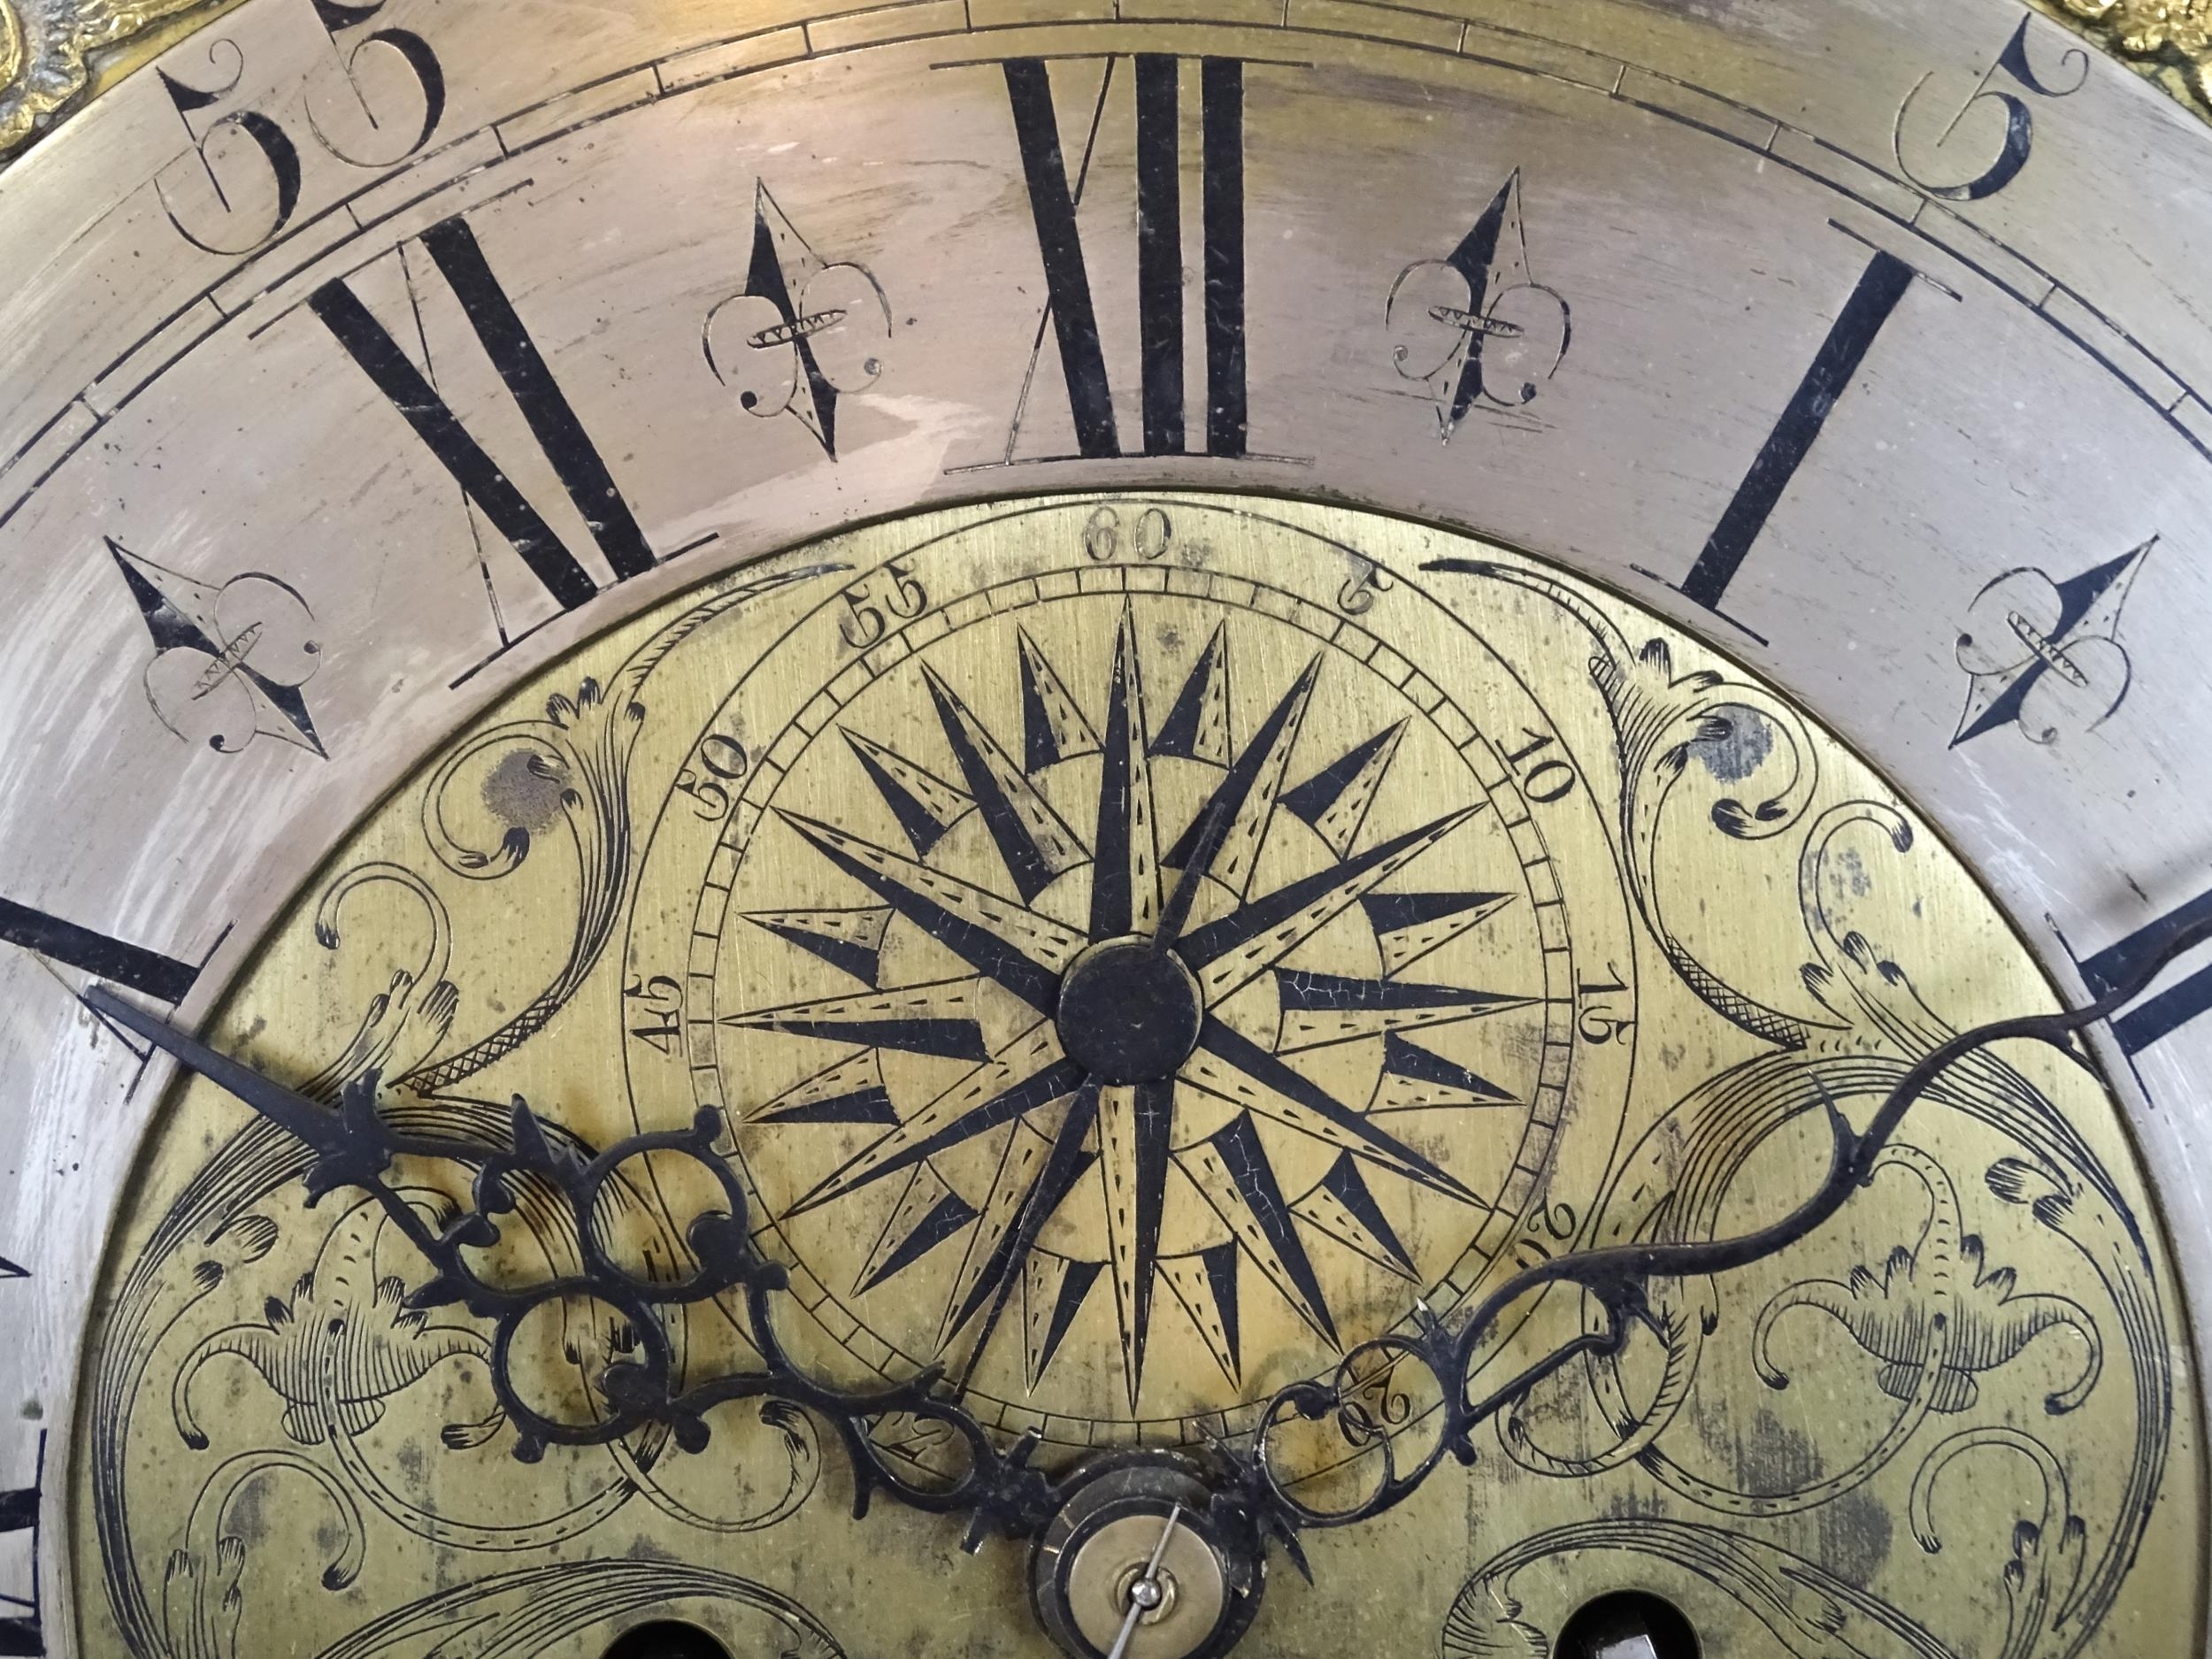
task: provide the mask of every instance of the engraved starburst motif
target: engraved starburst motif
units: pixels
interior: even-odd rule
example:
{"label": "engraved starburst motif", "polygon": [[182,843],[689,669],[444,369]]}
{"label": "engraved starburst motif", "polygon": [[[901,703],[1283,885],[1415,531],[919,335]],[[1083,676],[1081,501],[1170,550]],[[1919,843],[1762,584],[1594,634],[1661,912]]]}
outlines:
{"label": "engraved starburst motif", "polygon": [[[1431,1032],[1537,1002],[1509,988],[1424,978],[1416,964],[1511,904],[1509,894],[1423,882],[1424,867],[1463,866],[1446,849],[1489,804],[1473,781],[1396,833],[1370,827],[1379,799],[1437,787],[1391,776],[1409,721],[1402,714],[1344,747],[1310,735],[1333,672],[1363,672],[1321,650],[1288,665],[1265,712],[1233,729],[1228,625],[1218,626],[1156,716],[1148,704],[1139,626],[1125,603],[1105,681],[1087,702],[1028,632],[1015,633],[1020,733],[995,733],[939,667],[922,663],[931,746],[892,747],[851,721],[824,735],[844,808],[827,816],[777,810],[843,902],[745,913],[749,923],[864,987],[723,1015],[724,1026],[841,1047],[839,1056],[747,1113],[749,1145],[834,1128],[857,1148],[781,1206],[780,1224],[869,1197],[849,1223],[874,1233],[851,1291],[865,1298],[957,1240],[959,1258],[937,1327],[939,1351],[964,1353],[967,1376],[1001,1328],[1022,1330],[1033,1391],[1101,1278],[1110,1282],[1123,1392],[1135,1415],[1164,1303],[1178,1303],[1229,1381],[1239,1380],[1242,1296],[1271,1293],[1330,1348],[1343,1342],[1317,1247],[1348,1250],[1415,1288],[1416,1260],[1391,1212],[1416,1194],[1479,1219],[1488,1205],[1447,1165],[1429,1114],[1517,1108],[1515,1094],[1438,1048]],[[898,928],[927,939],[944,973],[895,972],[886,941]],[[1205,1223],[1200,1248],[1168,1248],[1168,1218],[1179,1206]],[[887,1082],[926,1064],[935,1083],[921,1093]],[[1347,960],[1344,929],[1356,929],[1364,956]],[[1355,1047],[1374,1064],[1330,1064]]]}

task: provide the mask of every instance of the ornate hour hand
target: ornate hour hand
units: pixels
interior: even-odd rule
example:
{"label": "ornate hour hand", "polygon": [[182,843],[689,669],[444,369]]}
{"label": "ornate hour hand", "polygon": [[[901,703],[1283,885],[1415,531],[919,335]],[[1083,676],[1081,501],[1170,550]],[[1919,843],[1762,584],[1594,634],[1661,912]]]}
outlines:
{"label": "ornate hour hand", "polygon": [[[490,1384],[516,1433],[515,1457],[536,1463],[549,1446],[604,1445],[662,1422],[682,1450],[703,1451],[710,1439],[705,1414],[735,1399],[779,1399],[817,1413],[836,1428],[855,1470],[855,1514],[864,1514],[877,1491],[927,1512],[971,1514],[974,1543],[991,1525],[1018,1536],[1036,1531],[1056,1508],[1050,1483],[1026,1464],[1031,1441],[1003,1449],[971,1414],[938,1394],[941,1373],[933,1367],[883,1389],[856,1393],[816,1380],[792,1359],[776,1332],[773,1296],[788,1284],[785,1268],[758,1254],[748,1233],[742,1179],[713,1148],[721,1131],[718,1114],[703,1110],[687,1130],[636,1133],[590,1156],[540,1122],[518,1096],[514,1102],[511,1145],[502,1148],[398,1132],[379,1111],[374,1071],[348,1083],[336,1112],[95,986],[82,995],[91,1010],[136,1033],[238,1098],[317,1153],[305,1178],[311,1198],[343,1187],[366,1192],[431,1266],[433,1275],[406,1299],[414,1309],[458,1302],[492,1324]],[[716,1181],[724,1208],[699,1214],[686,1232],[695,1271],[671,1282],[635,1277],[618,1263],[595,1227],[603,1193],[628,1162],[650,1155],[688,1156]],[[619,1315],[633,1340],[627,1356],[597,1379],[603,1410],[580,1422],[540,1412],[515,1379],[518,1331],[534,1310],[580,1297]],[[478,1276],[472,1253],[497,1243],[526,1179],[557,1187],[572,1211],[580,1269],[518,1286]],[[682,1307],[732,1295],[741,1298],[761,1369],[694,1381],[682,1377],[669,1319]],[[872,1438],[875,1425],[891,1414],[907,1414],[949,1428],[964,1462],[953,1479],[918,1479]],[[430,1225],[414,1198],[387,1182],[386,1171],[398,1158],[472,1165],[472,1202],[440,1231]]]}
{"label": "ornate hour hand", "polygon": [[[715,1036],[722,1091],[684,1127],[592,1144],[516,1101],[511,1123],[427,1114],[356,1077],[331,1109],[96,989],[88,1004],[216,1080],[309,1149],[308,1193],[357,1188],[359,1214],[420,1255],[406,1312],[457,1302],[473,1317],[504,1432],[525,1461],[639,1434],[701,1453],[722,1404],[767,1400],[816,1416],[844,1445],[857,1494],[965,1518],[972,1549],[993,1532],[1032,1541],[1033,1607],[1071,1654],[1163,1652],[1183,1618],[1190,1658],[1218,1659],[1249,1622],[1271,1544],[1302,1567],[1303,1531],[1360,1522],[1399,1504],[1449,1455],[1471,1463],[1474,1430],[1578,1360],[1618,1355],[1637,1324],[1678,1333],[1655,1283],[1729,1275],[1833,1225],[1854,1190],[1901,1155],[1888,1144],[1915,1102],[1977,1048],[2008,1038],[2057,1043],[2127,1002],[2170,956],[2212,937],[2212,922],[2177,938],[2138,980],[2087,1009],[1970,1030],[1914,1064],[1860,1131],[1827,1104],[1832,1153],[1815,1194],[1779,1222],[1740,1238],[1601,1248],[1550,1260],[1378,1338],[1458,1238],[1512,1233],[1567,1200],[1541,1169],[1512,1197],[1494,1196],[1468,1148],[1532,1106],[1526,1051],[1547,1025],[1608,1025],[1648,1008],[1574,997],[1587,976],[1520,966],[1565,902],[1540,886],[1508,893],[1509,856],[1547,844],[1398,705],[1362,705],[1304,645],[1253,656],[1264,718],[1245,724],[1229,695],[1225,623],[1160,710],[1146,709],[1143,668],[1194,654],[1138,627],[1143,606],[1085,595],[1087,642],[1060,653],[1095,676],[1074,689],[1030,634],[1019,634],[1020,714],[915,658],[918,719],[856,710],[905,752],[826,718],[828,767],[757,802],[769,872],[731,884],[743,949],[717,962],[717,990],[626,1038],[654,1044],[689,1025]],[[820,1379],[780,1337],[787,1260],[863,1317],[916,1333],[889,1385],[857,1392]],[[596,1303],[618,1337],[566,1408],[530,1399],[550,1319],[524,1322],[553,1302]],[[1110,1454],[1056,1432],[1041,1403],[1010,1417],[1009,1379],[1097,1399],[1117,1337],[1133,1444]],[[1824,1104],[1826,1056],[1779,1056],[1774,1122]],[[701,1166],[666,1189],[706,1195],[678,1217],[631,1183],[646,1158]],[[671,1282],[647,1279],[610,1232],[643,1209]],[[1223,1408],[1171,1451],[1157,1424],[1190,1398]],[[687,1309],[710,1302],[745,1346],[698,1341]],[[491,1273],[542,1258],[545,1278],[518,1286]],[[1553,1285],[1560,1322],[1518,1319]],[[1159,821],[1198,804],[1169,851]]]}

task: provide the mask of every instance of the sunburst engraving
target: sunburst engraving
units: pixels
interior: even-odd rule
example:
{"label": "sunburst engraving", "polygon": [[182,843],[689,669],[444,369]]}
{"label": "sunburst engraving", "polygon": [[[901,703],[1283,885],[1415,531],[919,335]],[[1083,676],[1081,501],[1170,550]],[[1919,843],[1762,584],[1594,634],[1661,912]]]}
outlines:
{"label": "sunburst engraving", "polygon": [[[741,912],[776,948],[836,970],[848,989],[725,1013],[722,1027],[837,1048],[835,1057],[747,1111],[748,1141],[770,1164],[792,1149],[775,1137],[841,1135],[851,1150],[778,1205],[782,1226],[825,1210],[873,1238],[849,1288],[860,1305],[914,1296],[916,1269],[957,1255],[934,1319],[934,1349],[972,1376],[995,1341],[1021,1341],[1026,1386],[1036,1390],[1105,1280],[1125,1409],[1141,1417],[1148,1353],[1169,1317],[1182,1340],[1194,1333],[1233,1388],[1243,1380],[1248,1299],[1271,1296],[1308,1330],[1317,1360],[1346,1343],[1339,1261],[1348,1256],[1394,1279],[1409,1305],[1427,1266],[1408,1225],[1461,1248],[1490,1211],[1486,1195],[1451,1167],[1470,1131],[1446,1119],[1525,1108],[1519,1091],[1479,1070],[1440,1034],[1541,1003],[1511,958],[1445,949],[1515,906],[1508,863],[1495,888],[1466,879],[1504,840],[1470,833],[1493,805],[1475,775],[1400,777],[1411,711],[1367,667],[1303,640],[1297,656],[1264,618],[1220,621],[1194,657],[1147,639],[1139,600],[1085,606],[1114,636],[1102,672],[1074,673],[1028,628],[1001,629],[989,663],[972,650],[904,670],[928,716],[890,741],[856,705],[809,748],[798,769],[836,768],[831,812],[772,807],[770,822],[795,840],[786,884],[832,902]],[[1012,720],[988,721],[955,684],[955,664],[979,680],[1019,686]],[[1261,698],[1232,696],[1233,655],[1255,677]],[[1462,971],[1431,974],[1442,952]]]}

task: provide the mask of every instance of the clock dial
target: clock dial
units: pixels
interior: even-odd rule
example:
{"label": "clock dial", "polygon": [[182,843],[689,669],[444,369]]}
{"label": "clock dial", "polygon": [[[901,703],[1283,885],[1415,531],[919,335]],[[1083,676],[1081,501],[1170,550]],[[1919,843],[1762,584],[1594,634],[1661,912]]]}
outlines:
{"label": "clock dial", "polygon": [[[850,534],[710,580],[541,671],[434,752],[311,879],[213,1020],[214,1042],[299,1094],[264,1120],[210,1080],[184,1087],[150,1143],[96,1309],[78,1452],[77,1572],[111,1587],[82,1627],[88,1652],[120,1654],[205,1628],[222,1651],[411,1652],[453,1617],[537,1651],[595,1655],[648,1613],[744,1645],[946,1651],[978,1619],[1002,1650],[1105,1652],[1156,1543],[1173,1594],[1144,1652],[1283,1651],[1356,1640],[1379,1603],[1429,1601],[1426,1639],[1457,1655],[1544,1638],[1609,1591],[1655,1593],[1711,1646],[1882,1628],[1941,1652],[1991,1594],[2029,1606],[2070,1594],[2089,1640],[2187,1641],[2198,1538],[2194,1371],[2177,1357],[2174,1271],[2108,1096],[2079,1058],[2015,1041],[1944,1069],[1828,1221],[1726,1271],[1650,1278],[1617,1350],[1578,1356],[1608,1304],[1527,1273],[1605,1246],[1727,1241],[1779,1222],[1818,1187],[1831,1107],[1865,1130],[1911,1067],[1960,1029],[2053,1006],[2052,992],[1972,879],[1879,779],[1786,699],[1655,618],[1525,556],[1372,516],[1257,499],[1157,495],[969,508]],[[1344,1525],[1385,1479],[1438,1448],[1449,1377],[1414,1339],[1470,1324],[1466,1398],[1495,1396],[1471,1471],[1449,1460],[1380,1514]],[[767,1278],[715,1294],[711,1216],[733,1217]],[[1005,1501],[949,1561],[972,1469]],[[1256,1455],[1292,1507],[1247,1513]],[[1319,1386],[1338,1404],[1310,1421],[1290,1402]]]}
{"label": "clock dial", "polygon": [[[632,932],[631,976],[688,987],[684,1048],[631,1062],[634,1086],[682,1066],[681,1114],[703,1105],[737,1116],[772,1242],[871,1363],[891,1371],[947,1355],[997,1421],[1080,1445],[1217,1432],[1305,1367],[1404,1317],[1417,1294],[1452,1306],[1507,1248],[1564,1141],[1616,1133],[1626,1065],[1577,1058],[1577,978],[1632,1001],[1627,928],[1594,806],[1540,703],[1434,601],[1379,604],[1354,561],[1310,534],[1242,515],[1141,500],[1017,514],[890,565],[790,634],[733,692],[663,814],[641,882],[661,926]],[[1197,1344],[1210,1364],[1147,1363]],[[1058,559],[998,556],[1032,544]]]}
{"label": "clock dial", "polygon": [[2212,1278],[2198,1100],[2212,1073],[2202,639],[2212,483],[2202,125],[2081,33],[2195,96],[2204,43],[2180,6],[1809,0],[1686,8],[1650,0],[922,0],[758,6],[0,1],[0,146],[38,130],[0,182],[0,1655],[389,1655],[1075,1651],[1156,1659],[1240,1652],[1987,1654],[2021,1659],[2200,1649],[2200,1351]]}

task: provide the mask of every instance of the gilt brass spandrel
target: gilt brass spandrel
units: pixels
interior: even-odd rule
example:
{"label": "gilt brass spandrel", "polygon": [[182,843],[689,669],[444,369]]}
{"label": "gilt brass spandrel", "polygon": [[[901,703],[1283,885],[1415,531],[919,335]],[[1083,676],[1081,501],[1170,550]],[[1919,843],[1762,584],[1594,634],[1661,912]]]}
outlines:
{"label": "gilt brass spandrel", "polygon": [[[1952,1029],[2056,1005],[2047,982],[1973,879],[1880,781],[1789,703],[1641,611],[1511,552],[1391,520],[1260,499],[1158,495],[968,508],[864,530],[720,578],[617,630],[541,675],[432,756],[304,891],[211,1027],[214,1040],[321,1094],[370,1064],[411,1124],[495,1140],[515,1094],[586,1145],[722,1110],[761,1231],[794,1271],[778,1326],[810,1365],[856,1379],[945,1359],[1056,1469],[1103,1445],[1194,1442],[1348,1345],[1550,1253],[1634,1239],[1732,1237],[1784,1212],[1824,1157],[1824,1099],[1861,1120],[1914,1058]],[[1837,1220],[1777,1259],[1703,1285],[1655,1286],[1657,1333],[1546,1383],[1396,1512],[1308,1542],[1315,1584],[1278,1569],[1247,1652],[1531,1653],[1587,1594],[1631,1584],[1667,1594],[1727,1653],[2181,1653],[2199,1640],[2200,1419],[2177,1286],[2118,1117],[2093,1074],[2044,1050],[1999,1049],[1949,1078]],[[112,1241],[74,1448],[83,1651],[425,1655],[456,1626],[581,1659],[648,1616],[695,1617],[741,1651],[1042,1654],[1014,1545],[961,1556],[954,1524],[887,1507],[856,1523],[834,1438],[787,1408],[725,1408],[703,1453],[660,1435],[519,1463],[485,1387],[485,1333],[459,1308],[403,1309],[424,1269],[357,1194],[303,1202],[299,1156],[206,1084],[173,1098]],[[1086,1042],[949,942],[1010,941],[1048,978],[1156,921],[1195,805],[1240,763],[1271,781],[1190,912],[1205,1033],[1172,1071],[1161,1223],[1149,1248],[1118,1209],[1144,1179],[1138,1118],[1103,1111],[990,1325],[993,1219],[1034,1181],[1070,1112],[1048,1081],[989,1126],[910,1157],[984,1077],[1002,1097]],[[626,1333],[577,1307],[526,1356],[549,1402],[583,1412]],[[642,1167],[605,1223],[640,1262],[676,1262],[696,1194]],[[557,1271],[575,1222],[539,1200],[518,1210],[498,1259],[518,1275]],[[704,1309],[677,1332],[690,1377],[751,1364],[738,1309]],[[1511,1324],[1481,1374],[1502,1379],[1581,1325],[1558,1294]],[[1433,1385],[1394,1373],[1369,1379],[1373,1421],[1416,1444]],[[1288,1067],[1357,1125],[1334,1142],[1281,1091]],[[1371,1476],[1374,1449],[1313,1441],[1317,1481]],[[925,1469],[941,1450],[910,1420],[878,1431]],[[405,1171],[434,1211],[454,1202],[452,1169]]]}
{"label": "gilt brass spandrel", "polygon": [[232,8],[236,0],[0,0],[0,165],[56,127],[85,96],[140,65],[188,30]]}

